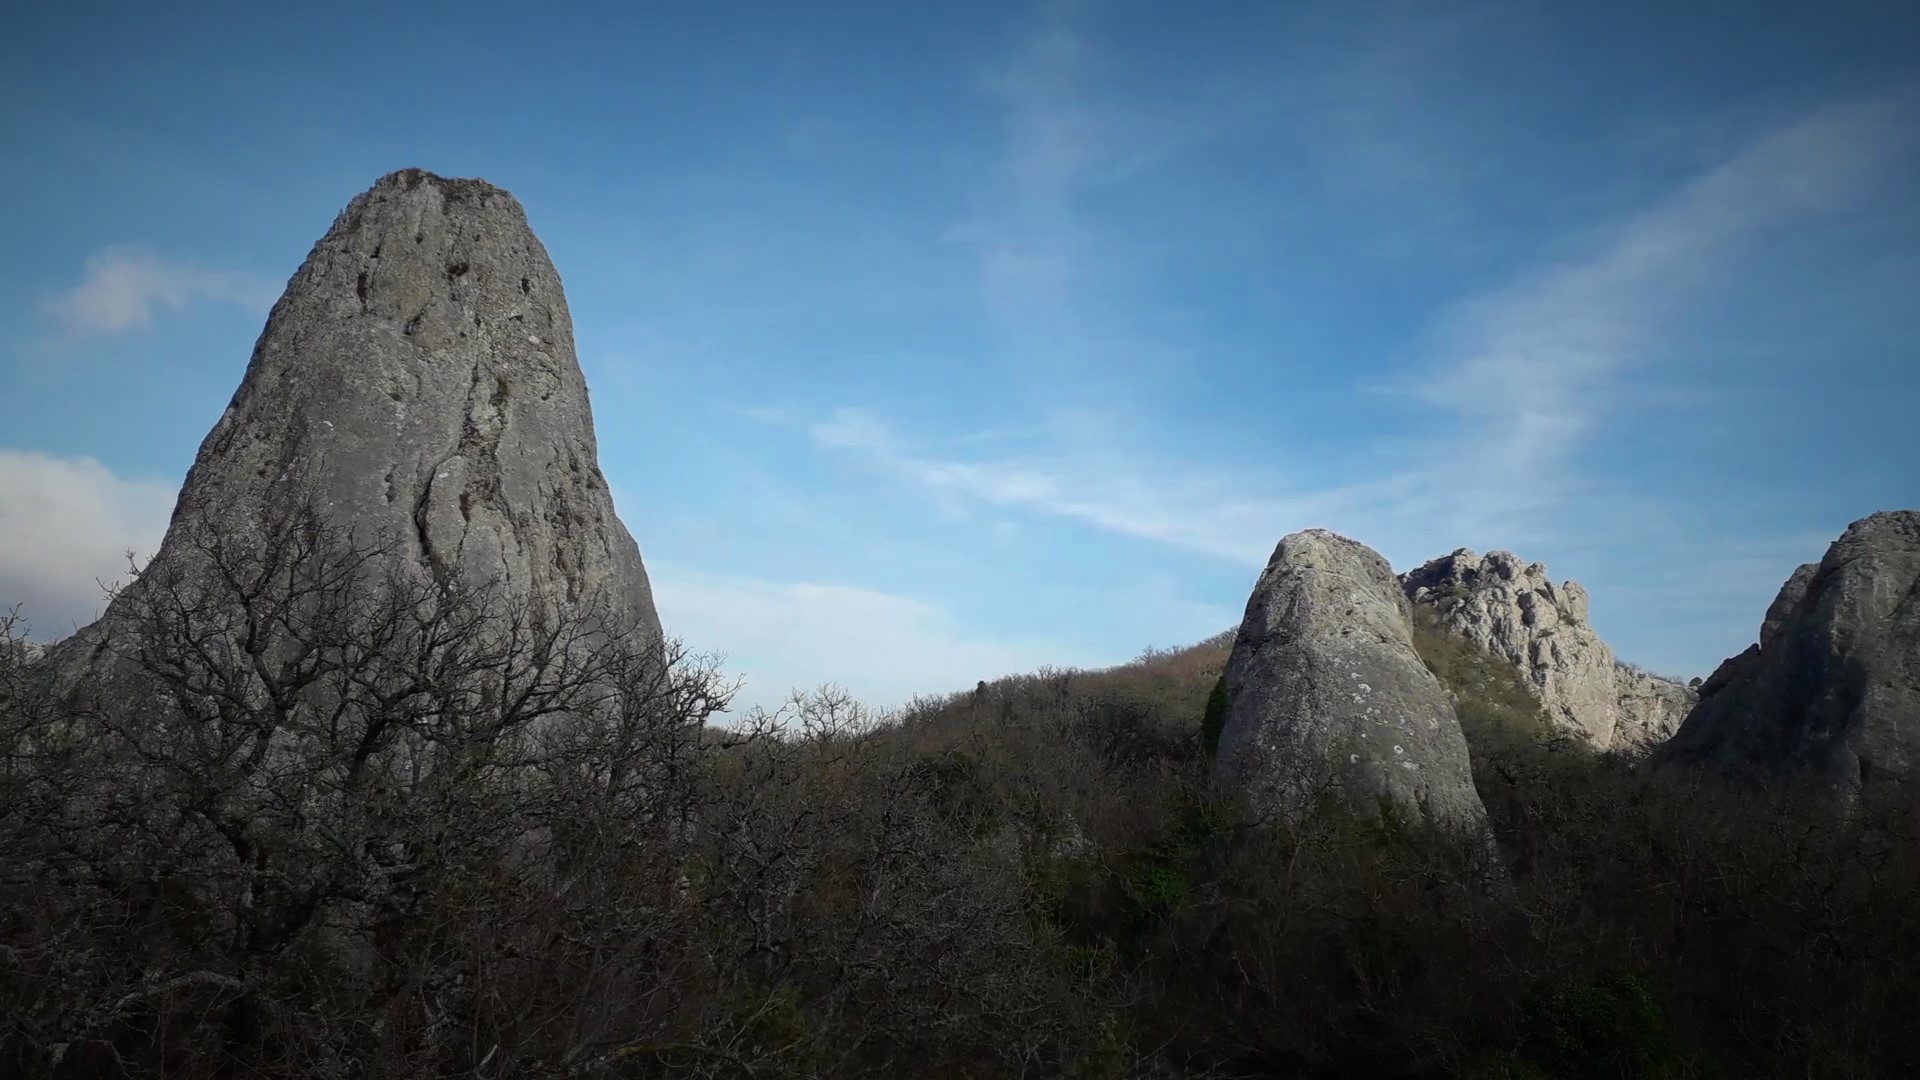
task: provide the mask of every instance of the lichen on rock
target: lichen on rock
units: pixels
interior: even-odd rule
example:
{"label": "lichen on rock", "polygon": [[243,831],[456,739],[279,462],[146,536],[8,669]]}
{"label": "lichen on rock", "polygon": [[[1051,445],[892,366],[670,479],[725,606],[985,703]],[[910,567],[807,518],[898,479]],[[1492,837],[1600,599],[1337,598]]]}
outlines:
{"label": "lichen on rock", "polygon": [[1483,556],[1461,549],[1402,575],[1401,583],[1410,601],[1432,612],[1446,630],[1511,663],[1534,689],[1553,724],[1601,749],[1639,749],[1654,745],[1670,736],[1693,703],[1694,693],[1683,684],[1655,676],[1620,662],[1589,623],[1590,603],[1586,590],[1576,582],[1553,583],[1542,563],[1527,563],[1508,551],[1495,551]]}
{"label": "lichen on rock", "polygon": [[1216,775],[1243,789],[1258,812],[1285,820],[1300,818],[1328,800],[1365,813],[1389,804],[1398,814],[1460,834],[1483,834],[1486,814],[1473,785],[1466,745],[1447,693],[1413,648],[1410,609],[1385,559],[1365,546],[1321,529],[1283,538],[1253,592],[1221,682],[1222,720]]}
{"label": "lichen on rock", "polygon": [[[302,504],[368,542],[394,543],[391,569],[434,581],[492,582],[497,595],[555,613],[591,607],[609,624],[657,642],[661,631],[639,549],[618,516],[600,467],[586,381],[574,353],[573,330],[560,277],[514,196],[480,179],[451,180],[413,168],[389,174],[351,201],[312,250],[274,306],[234,396],[203,442],[185,482],[168,531],[147,572],[182,571],[192,556],[190,535],[244,534]],[[97,626],[78,636],[96,648],[107,634]]]}

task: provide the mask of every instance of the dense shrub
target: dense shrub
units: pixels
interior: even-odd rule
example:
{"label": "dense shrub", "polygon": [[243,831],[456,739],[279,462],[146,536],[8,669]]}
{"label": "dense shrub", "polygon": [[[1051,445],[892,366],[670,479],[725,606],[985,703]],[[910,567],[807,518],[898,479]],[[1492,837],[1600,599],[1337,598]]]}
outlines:
{"label": "dense shrub", "polygon": [[[202,538],[220,573],[205,581],[151,577],[128,609],[141,644],[109,680],[61,681],[62,663],[30,663],[0,621],[0,1076],[1405,1077],[1525,1078],[1890,1077],[1917,1075],[1910,1008],[1920,997],[1920,865],[1911,804],[1818,812],[1793,795],[1651,776],[1632,758],[1591,754],[1556,736],[1513,669],[1422,620],[1415,643],[1455,698],[1509,876],[1498,883],[1454,843],[1383,814],[1251,829],[1209,776],[1230,635],[1105,671],[1041,671],[878,716],[831,688],[719,724],[730,690],[714,664],[589,622],[502,601],[488,590],[369,578],[379,560],[308,516],[275,545]],[[248,583],[295,585],[292,604]]]}
{"label": "dense shrub", "polygon": [[1648,981],[1630,974],[1610,973],[1597,978],[1543,989],[1526,1009],[1524,1039],[1529,1050],[1558,1076],[1603,1078],[1647,1076],[1672,1055],[1663,1011]]}

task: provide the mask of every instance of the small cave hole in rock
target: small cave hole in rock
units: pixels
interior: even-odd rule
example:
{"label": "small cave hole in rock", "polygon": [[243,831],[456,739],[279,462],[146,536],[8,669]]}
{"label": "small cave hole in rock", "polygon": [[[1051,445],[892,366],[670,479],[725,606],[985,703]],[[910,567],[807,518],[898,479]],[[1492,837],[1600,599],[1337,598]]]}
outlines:
{"label": "small cave hole in rock", "polygon": [[522,277],[520,281],[520,286],[523,293],[530,295],[531,290],[530,285],[530,279],[527,277]]}
{"label": "small cave hole in rock", "polygon": [[423,319],[423,313],[415,315],[408,320],[403,329],[404,334],[410,336],[414,334],[419,327]]}
{"label": "small cave hole in rock", "polygon": [[446,269],[447,277],[456,279],[465,275],[469,271],[470,267],[468,263],[464,261],[449,264]]}
{"label": "small cave hole in rock", "polygon": [[364,270],[358,273],[355,289],[356,294],[364,309],[369,295],[369,275]]}

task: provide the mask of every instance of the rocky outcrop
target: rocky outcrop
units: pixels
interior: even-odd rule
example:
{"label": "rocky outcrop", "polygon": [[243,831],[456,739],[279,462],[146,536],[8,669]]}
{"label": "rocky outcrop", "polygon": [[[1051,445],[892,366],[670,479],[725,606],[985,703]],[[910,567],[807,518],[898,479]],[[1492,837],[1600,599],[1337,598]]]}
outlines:
{"label": "rocky outcrop", "polygon": [[[638,548],[617,516],[598,459],[587,387],[574,352],[573,331],[559,276],[514,196],[481,180],[449,180],[417,169],[388,174],[347,206],[296,273],[272,311],[235,395],[200,447],[163,542],[147,571],[177,569],[192,558],[193,536],[246,534],[294,506],[311,505],[329,522],[393,545],[392,560],[401,571],[436,580],[492,581],[504,594],[554,611],[594,607],[606,618],[657,640],[661,631]],[[97,648],[115,622],[113,605],[101,623],[78,636]]]}
{"label": "rocky outcrop", "polygon": [[1540,698],[1545,711],[1558,728],[1579,735],[1598,748],[1632,748],[1654,745],[1671,735],[1692,706],[1695,693],[1684,685],[1654,676],[1619,662],[1589,623],[1589,594],[1576,582],[1553,583],[1541,563],[1526,563],[1511,553],[1497,550],[1482,557],[1462,548],[1403,575],[1400,582],[1410,600],[1433,615],[1446,630],[1513,664]]}
{"label": "rocky outcrop", "polygon": [[1384,800],[1408,815],[1453,831],[1476,834],[1484,830],[1485,812],[1473,785],[1465,741],[1448,695],[1414,650],[1409,605],[1385,559],[1365,546],[1326,531],[1311,530],[1281,540],[1250,599],[1222,679],[1223,719],[1216,769],[1219,780],[1243,787],[1257,808],[1293,819],[1327,796],[1363,812],[1375,811]]}
{"label": "rocky outcrop", "polygon": [[1703,764],[1732,775],[1799,775],[1856,795],[1881,783],[1920,777],[1920,511],[1881,512],[1853,523],[1818,563],[1801,566],[1791,575],[1766,613],[1757,643],[1723,664],[1700,688],[1700,701],[1661,755],[1667,762]]}
{"label": "rocky outcrop", "polygon": [[1609,749],[1651,750],[1672,736],[1697,700],[1696,690],[1688,685],[1639,670],[1623,664],[1616,668],[1614,681],[1618,705],[1618,720]]}

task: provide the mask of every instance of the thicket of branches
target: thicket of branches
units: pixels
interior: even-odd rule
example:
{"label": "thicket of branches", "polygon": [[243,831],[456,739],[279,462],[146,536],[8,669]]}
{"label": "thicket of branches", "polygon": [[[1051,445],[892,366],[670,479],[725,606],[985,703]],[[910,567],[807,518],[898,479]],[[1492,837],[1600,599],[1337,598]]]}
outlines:
{"label": "thicket of branches", "polygon": [[1489,889],[1450,843],[1391,820],[1329,816],[1289,828],[1252,828],[1208,785],[1208,708],[1228,641],[1158,651],[1112,672],[1041,672],[877,717],[831,689],[715,724],[732,691],[716,664],[584,612],[513,601],[492,588],[397,575],[387,553],[302,512],[243,536],[208,535],[128,588],[103,648],[119,658],[82,669],[72,647],[32,662],[0,622],[0,1076],[652,1077],[1894,1077],[1920,1074],[1911,1013],[1920,996],[1920,863],[1910,805],[1815,813],[1794,796],[1667,780],[1555,741],[1510,669],[1423,626],[1422,653],[1457,696],[1513,887]]}

